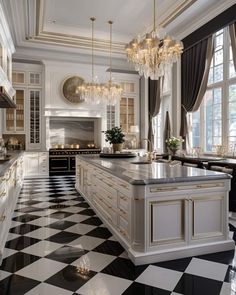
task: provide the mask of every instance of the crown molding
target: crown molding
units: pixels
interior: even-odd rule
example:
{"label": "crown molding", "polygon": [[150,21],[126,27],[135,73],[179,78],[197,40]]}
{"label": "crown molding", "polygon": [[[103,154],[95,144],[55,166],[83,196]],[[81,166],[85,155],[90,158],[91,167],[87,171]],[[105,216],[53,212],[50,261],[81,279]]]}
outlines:
{"label": "crown molding", "polygon": [[223,2],[219,5],[219,4],[213,8],[212,7],[204,12],[204,14],[201,14],[200,18],[193,23],[194,24],[189,24],[183,28],[181,32],[179,34],[175,34],[176,37],[181,40],[201,27],[221,13],[235,4],[235,0],[226,0]]}

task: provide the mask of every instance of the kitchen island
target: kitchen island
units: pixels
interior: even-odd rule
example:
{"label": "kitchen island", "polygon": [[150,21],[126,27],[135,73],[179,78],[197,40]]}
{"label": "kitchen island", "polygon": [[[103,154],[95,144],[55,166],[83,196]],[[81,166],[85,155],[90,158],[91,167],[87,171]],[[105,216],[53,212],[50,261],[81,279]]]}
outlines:
{"label": "kitchen island", "polygon": [[131,260],[137,265],[186,257],[235,249],[234,241],[228,237],[228,193],[230,189],[230,176],[227,174],[195,168],[154,162],[146,164],[140,158],[124,159],[107,159],[101,158],[97,155],[79,155],[76,159],[76,189],[81,193],[97,214],[125,248]]}

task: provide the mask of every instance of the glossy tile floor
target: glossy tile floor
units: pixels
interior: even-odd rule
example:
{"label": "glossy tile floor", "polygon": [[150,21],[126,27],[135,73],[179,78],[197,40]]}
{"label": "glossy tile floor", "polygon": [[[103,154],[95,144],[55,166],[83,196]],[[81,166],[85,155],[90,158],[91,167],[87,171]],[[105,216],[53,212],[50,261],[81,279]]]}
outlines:
{"label": "glossy tile floor", "polygon": [[[71,294],[90,295],[176,295],[180,294],[193,295],[229,295],[236,294],[236,256],[234,259],[234,251],[225,252],[135,267],[128,258],[124,250],[84,200],[75,190],[73,177],[53,177],[44,179],[26,180],[23,187],[13,218],[10,231],[4,252],[4,259],[0,271],[0,295],[19,295],[23,294],[34,295],[67,295]],[[230,224],[231,235],[236,240],[236,224]],[[90,268],[89,273],[84,275],[78,272],[78,267]],[[57,209],[59,204],[64,205],[63,209]]]}

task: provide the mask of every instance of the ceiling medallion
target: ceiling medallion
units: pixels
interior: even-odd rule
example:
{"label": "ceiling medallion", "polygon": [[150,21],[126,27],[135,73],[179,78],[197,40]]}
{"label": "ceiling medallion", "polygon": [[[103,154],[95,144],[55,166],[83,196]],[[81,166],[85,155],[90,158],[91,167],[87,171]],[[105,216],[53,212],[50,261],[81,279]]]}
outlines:
{"label": "ceiling medallion", "polygon": [[135,64],[135,69],[142,75],[146,78],[150,77],[150,79],[155,80],[159,79],[159,77],[164,76],[166,71],[179,59],[183,51],[183,42],[172,39],[169,35],[162,37],[160,31],[158,32],[156,25],[156,1],[154,0],[154,13],[153,30],[149,33],[146,34],[144,38],[133,39],[130,43],[126,45],[125,49],[127,54],[127,60]]}
{"label": "ceiling medallion", "polygon": [[84,83],[84,79],[78,76],[73,76],[68,78],[67,78],[63,81],[62,86],[62,93],[65,99],[70,102],[73,103],[80,103],[84,101],[80,94],[79,87]]}

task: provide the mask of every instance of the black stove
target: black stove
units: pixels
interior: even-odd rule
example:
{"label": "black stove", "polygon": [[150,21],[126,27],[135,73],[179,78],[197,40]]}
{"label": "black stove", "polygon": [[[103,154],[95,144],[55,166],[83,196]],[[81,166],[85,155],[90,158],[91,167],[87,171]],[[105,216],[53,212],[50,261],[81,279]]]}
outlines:
{"label": "black stove", "polygon": [[50,176],[57,175],[75,175],[75,156],[79,154],[98,154],[102,151],[101,150],[97,148],[88,148],[84,149],[49,149],[49,174]]}

